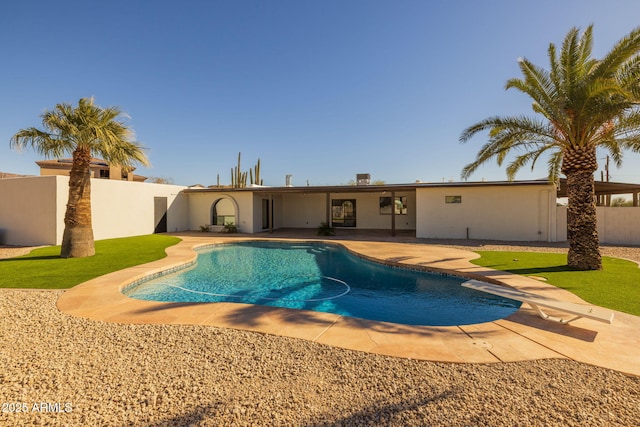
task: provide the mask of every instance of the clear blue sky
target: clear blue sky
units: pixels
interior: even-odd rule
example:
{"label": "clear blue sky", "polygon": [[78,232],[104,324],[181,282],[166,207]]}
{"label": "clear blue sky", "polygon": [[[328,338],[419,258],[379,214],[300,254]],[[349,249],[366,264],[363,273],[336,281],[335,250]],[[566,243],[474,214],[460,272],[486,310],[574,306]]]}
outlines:
{"label": "clear blue sky", "polygon": [[[503,90],[507,79],[520,76],[516,58],[525,57],[546,68],[548,43],[560,45],[569,28],[594,24],[594,56],[601,56],[619,39],[640,24],[640,2],[636,0],[434,1],[318,0],[222,0],[182,1],[148,0],[73,1],[8,0],[0,5],[0,171],[37,175],[36,154],[28,150],[18,153],[9,149],[9,138],[22,127],[41,126],[40,114],[61,102],[77,103],[78,98],[93,96],[100,106],[116,105],[129,115],[137,140],[149,149],[150,168],[138,168],[138,174],[171,178],[177,184],[215,184],[217,173],[226,184],[239,151],[246,171],[260,157],[265,185],[283,186],[287,174],[293,175],[294,185],[346,184],[361,172],[388,183],[459,180],[462,167],[472,161],[487,137],[481,134],[465,145],[457,142],[462,129],[489,116],[530,113],[530,101],[520,92]],[[611,180],[640,183],[640,154],[626,153],[622,169],[611,166]],[[507,174],[493,162],[477,171],[470,180],[504,180]],[[533,172],[525,167],[516,179],[545,178],[547,162],[541,161]]]}

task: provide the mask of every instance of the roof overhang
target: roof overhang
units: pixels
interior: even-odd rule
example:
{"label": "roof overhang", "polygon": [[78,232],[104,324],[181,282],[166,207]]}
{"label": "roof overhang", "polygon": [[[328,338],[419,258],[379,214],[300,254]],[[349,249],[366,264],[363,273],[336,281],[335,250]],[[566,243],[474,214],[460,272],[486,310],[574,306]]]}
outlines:
{"label": "roof overhang", "polygon": [[[249,187],[239,188],[223,187],[189,188],[183,191],[186,193],[227,192],[249,192],[266,194],[309,193],[357,193],[386,192],[395,191],[399,192],[406,191],[415,191],[422,188],[457,188],[523,186],[554,186],[545,179],[540,180],[518,181],[492,181],[470,182],[423,183],[401,184],[371,185],[316,186],[272,187]],[[595,195],[631,194],[640,193],[640,184],[595,181]],[[567,190],[566,179],[562,178],[557,191],[557,198],[567,197]]]}
{"label": "roof overhang", "polygon": [[[629,194],[640,193],[640,184],[626,183],[595,181],[594,184],[594,191],[596,196],[603,195],[610,195]],[[558,197],[561,198],[567,197],[567,186],[566,179],[560,179],[560,185],[558,191]]]}
{"label": "roof overhang", "polygon": [[190,188],[184,190],[185,193],[230,192],[247,192],[267,194],[309,193],[362,193],[415,191],[422,188],[451,188],[505,186],[552,186],[546,181],[532,180],[530,181],[499,181],[465,182],[427,183],[398,184],[370,185],[317,186],[275,187],[248,187],[238,188],[224,187]]}

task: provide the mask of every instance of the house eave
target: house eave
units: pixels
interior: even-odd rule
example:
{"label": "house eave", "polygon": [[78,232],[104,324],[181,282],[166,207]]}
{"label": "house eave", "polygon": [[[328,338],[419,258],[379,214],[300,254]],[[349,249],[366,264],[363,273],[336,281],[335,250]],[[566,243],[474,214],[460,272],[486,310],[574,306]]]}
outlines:
{"label": "house eave", "polygon": [[261,187],[250,187],[238,188],[224,187],[190,188],[183,191],[186,193],[219,193],[232,192],[271,193],[361,193],[374,192],[405,191],[414,191],[421,188],[451,188],[474,187],[509,186],[531,186],[529,185],[548,187],[552,185],[547,182],[538,180],[533,180],[529,181],[498,181],[464,182],[426,183],[396,184],[374,185],[353,185],[331,186]]}

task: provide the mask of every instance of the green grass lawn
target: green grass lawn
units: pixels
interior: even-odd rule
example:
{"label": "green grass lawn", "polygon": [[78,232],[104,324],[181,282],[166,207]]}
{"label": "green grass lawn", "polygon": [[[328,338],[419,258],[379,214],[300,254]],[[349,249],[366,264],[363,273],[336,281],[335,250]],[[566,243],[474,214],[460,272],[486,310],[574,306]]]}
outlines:
{"label": "green grass lawn", "polygon": [[166,257],[165,249],[178,243],[181,239],[171,236],[154,234],[148,235],[114,239],[100,240],[95,242],[96,253],[93,257],[64,259],[59,257],[60,251],[60,246],[54,246],[36,249],[29,254],[19,257],[7,259],[0,259],[0,287],[15,288],[66,289],[96,277],[115,271]]}
{"label": "green grass lawn", "polygon": [[597,271],[576,271],[567,266],[566,254],[553,253],[521,252],[475,251],[482,257],[471,262],[475,264],[497,270],[507,271],[519,275],[544,277],[548,283],[567,290],[577,295],[589,303],[635,315],[640,316],[640,269],[636,263],[617,258],[603,257],[603,270]]}

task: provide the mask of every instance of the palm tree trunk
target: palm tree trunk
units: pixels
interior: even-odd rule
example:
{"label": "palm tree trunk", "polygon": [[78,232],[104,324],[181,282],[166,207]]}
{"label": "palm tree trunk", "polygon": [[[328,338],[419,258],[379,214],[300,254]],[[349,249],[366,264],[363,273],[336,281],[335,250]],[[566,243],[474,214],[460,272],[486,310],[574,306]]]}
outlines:
{"label": "palm tree trunk", "polygon": [[90,187],[90,167],[91,155],[90,150],[79,146],[73,153],[73,160],[69,183],[69,196],[64,220],[65,224],[61,252],[61,257],[65,258],[74,257],[85,257],[94,255],[95,251],[91,212]]}
{"label": "palm tree trunk", "polygon": [[602,270],[602,262],[599,247],[599,238],[597,230],[596,208],[594,194],[594,180],[592,171],[582,169],[578,169],[567,173],[567,192],[568,200],[567,223],[567,236],[569,244],[568,259],[568,266],[580,270]]}

